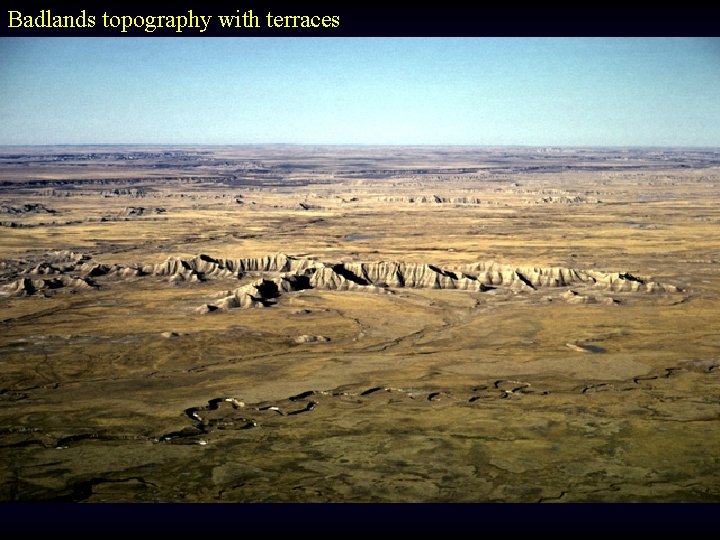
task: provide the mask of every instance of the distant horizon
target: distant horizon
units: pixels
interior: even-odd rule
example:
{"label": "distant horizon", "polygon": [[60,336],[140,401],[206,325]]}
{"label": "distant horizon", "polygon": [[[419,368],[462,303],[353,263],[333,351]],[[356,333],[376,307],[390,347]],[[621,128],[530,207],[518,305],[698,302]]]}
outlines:
{"label": "distant horizon", "polygon": [[[706,148],[720,147],[720,38],[143,38],[92,38],[0,38],[0,145],[110,145],[117,144],[201,145],[263,144],[365,146],[420,146]],[[189,133],[198,142],[186,142]]]}
{"label": "distant horizon", "polygon": [[477,148],[498,149],[507,148],[530,149],[574,149],[639,150],[715,150],[720,151],[720,145],[714,146],[668,146],[632,145],[561,145],[541,144],[535,145],[505,144],[501,145],[485,144],[404,144],[400,143],[390,144],[362,143],[315,143],[295,142],[291,143],[277,142],[247,143],[187,143],[175,142],[171,143],[157,142],[148,143],[140,142],[120,142],[116,143],[82,143],[0,144],[0,148],[37,147],[173,147],[220,147],[283,146],[306,147],[323,147],[396,148]]}

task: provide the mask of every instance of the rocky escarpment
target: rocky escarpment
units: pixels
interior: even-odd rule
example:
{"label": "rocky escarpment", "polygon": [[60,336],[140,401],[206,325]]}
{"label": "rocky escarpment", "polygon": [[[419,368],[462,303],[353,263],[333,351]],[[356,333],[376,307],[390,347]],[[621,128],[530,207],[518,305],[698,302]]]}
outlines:
{"label": "rocky escarpment", "polygon": [[124,196],[134,198],[141,198],[145,196],[145,191],[141,188],[115,188],[108,190],[102,190],[99,194],[103,197],[113,197]]}
{"label": "rocky escarpment", "polygon": [[475,279],[480,281],[487,286],[508,286],[515,289],[529,288],[534,289],[553,287],[565,287],[577,284],[589,285],[595,288],[617,292],[631,292],[658,293],[665,292],[674,293],[682,290],[672,285],[646,280],[636,277],[628,272],[604,272],[592,270],[583,270],[561,267],[514,267],[493,262],[480,262],[459,267]]}
{"label": "rocky escarpment", "polygon": [[225,278],[241,278],[247,274],[256,274],[290,272],[296,273],[314,265],[315,261],[290,257],[282,253],[279,253],[265,257],[229,259],[217,259],[204,254],[188,259],[171,257],[158,264],[140,266],[141,273],[145,275],[162,276],[168,276],[173,281],[203,281],[208,279]]}
{"label": "rocky escarpment", "polygon": [[533,201],[536,204],[563,204],[567,205],[584,204],[597,204],[602,202],[596,198],[590,198],[580,195],[571,196],[567,195],[562,196],[545,196]]}
{"label": "rocky escarpment", "polygon": [[[276,279],[276,286],[281,293],[306,288],[302,277],[296,278],[294,274],[315,266],[318,262],[310,259],[296,258],[280,253],[263,257],[228,259],[219,259],[203,254],[190,258],[170,257],[160,263],[148,264],[106,264],[94,261],[90,255],[68,251],[55,251],[32,259],[16,261],[0,261],[0,284],[0,296],[23,296],[97,286],[91,278],[124,279],[151,277],[168,278],[169,283],[197,282],[218,279],[241,279],[247,275],[268,276],[277,276],[288,273],[286,277]],[[272,297],[271,292],[273,285],[262,285],[262,279],[258,285],[247,285],[247,294],[238,292],[239,304],[246,307],[252,303],[251,298],[262,298],[265,304]]]}
{"label": "rocky escarpment", "polygon": [[90,256],[71,252],[56,252],[39,261],[12,264],[6,261],[0,263],[0,275],[5,283],[0,289],[4,295],[21,296],[65,289],[79,289],[97,287],[94,277],[103,280],[138,278],[149,276],[163,278],[174,284],[221,279],[239,280],[248,276],[258,278],[239,287],[221,292],[219,301],[199,308],[204,312],[222,309],[264,307],[274,305],[283,294],[312,289],[390,294],[396,289],[409,288],[453,290],[480,292],[502,289],[514,292],[564,289],[558,298],[569,303],[618,303],[606,295],[635,293],[652,294],[678,293],[683,291],[675,286],[637,277],[627,272],[605,272],[562,267],[518,267],[491,261],[470,263],[447,267],[423,263],[394,261],[350,262],[325,262],[314,259],[294,257],[281,253],[255,258],[220,259],[203,254],[190,258],[171,257],[156,264],[107,265],[93,260]]}
{"label": "rocky escarpment", "polygon": [[38,294],[49,295],[61,290],[65,291],[94,288],[96,285],[92,280],[85,278],[65,276],[45,279],[20,278],[0,288],[0,296],[29,296]]}
{"label": "rocky escarpment", "polygon": [[19,215],[35,213],[36,214],[45,214],[43,213],[55,214],[57,211],[40,203],[27,203],[20,206],[11,206],[13,205],[2,203],[4,204],[0,204],[0,214],[4,214]]}
{"label": "rocky escarpment", "polygon": [[[285,272],[274,278],[263,278],[224,294],[218,304],[202,307],[203,311],[236,308],[266,307],[275,304],[282,294],[309,289],[368,292],[379,294],[391,294],[393,289],[408,288],[421,288],[483,292],[501,288],[516,292],[546,289],[566,289],[559,299],[575,304],[591,304],[595,303],[616,304],[618,300],[607,296],[595,297],[592,292],[613,293],[677,293],[683,290],[675,286],[638,278],[629,273],[609,273],[560,267],[517,267],[491,262],[482,262],[467,264],[451,269],[441,268],[430,264],[380,261],[376,262],[351,262],[325,263],[308,259],[294,259],[295,272]],[[572,290],[573,286],[582,288],[585,294]]]}
{"label": "rocky escarpment", "polygon": [[44,255],[43,260],[17,261],[0,260],[0,296],[7,296],[16,297],[38,295],[49,296],[62,292],[73,292],[77,290],[97,288],[96,284],[92,277],[106,273],[103,268],[98,274],[96,267],[101,266],[92,263],[87,255],[70,251],[56,251]]}
{"label": "rocky escarpment", "polygon": [[165,208],[161,207],[148,208],[140,206],[128,206],[122,211],[121,215],[126,216],[142,216],[149,213],[161,214],[166,212]]}
{"label": "rocky escarpment", "polygon": [[296,273],[284,273],[273,279],[262,278],[227,293],[220,301],[217,307],[227,309],[239,307],[245,308],[256,307],[265,307],[275,304],[278,298],[284,293],[312,289],[320,289],[344,291],[355,291],[387,294],[391,292],[382,287],[376,286],[349,272],[345,271],[342,264],[327,266],[322,263],[315,263],[310,267],[311,261],[308,261],[308,266]]}
{"label": "rocky escarpment", "polygon": [[442,196],[433,194],[432,195],[385,196],[377,198],[381,202],[417,204],[447,204],[470,205],[476,205],[482,203],[481,199],[477,197],[460,196],[454,197]]}

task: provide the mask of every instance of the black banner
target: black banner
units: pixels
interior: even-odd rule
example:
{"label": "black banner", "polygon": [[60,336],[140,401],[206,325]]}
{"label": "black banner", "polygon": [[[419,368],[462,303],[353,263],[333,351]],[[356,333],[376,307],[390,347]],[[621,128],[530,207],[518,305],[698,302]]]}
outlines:
{"label": "black banner", "polygon": [[137,7],[123,3],[58,4],[18,2],[9,0],[0,11],[0,36],[47,37],[272,37],[438,36],[714,36],[720,32],[716,10],[709,8],[696,9],[660,8],[649,9],[600,7],[592,8],[488,8],[476,3],[473,7],[448,4],[436,7],[406,7],[340,3],[321,6],[307,5],[277,6],[264,2],[217,6],[201,2]]}

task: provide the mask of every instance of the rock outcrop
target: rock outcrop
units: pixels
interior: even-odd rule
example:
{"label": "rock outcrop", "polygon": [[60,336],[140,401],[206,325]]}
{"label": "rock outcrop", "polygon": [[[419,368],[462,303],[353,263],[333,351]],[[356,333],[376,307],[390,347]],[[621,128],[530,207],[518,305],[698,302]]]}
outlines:
{"label": "rock outcrop", "polygon": [[588,198],[580,195],[570,196],[565,195],[561,196],[546,196],[539,199],[535,200],[535,204],[563,204],[567,205],[580,204],[596,204],[602,202],[595,198]]}
{"label": "rock outcrop", "polygon": [[462,265],[462,269],[486,286],[502,286],[517,289],[537,289],[551,287],[566,287],[580,283],[589,285],[595,288],[616,292],[635,292],[658,293],[666,292],[673,293],[682,291],[677,287],[652,281],[647,281],[636,277],[629,273],[609,273],[592,270],[583,270],[560,267],[514,267],[493,262],[480,262],[469,265]]}
{"label": "rock outcrop", "polygon": [[7,204],[0,204],[0,214],[4,214],[19,215],[32,213],[49,214],[55,214],[56,210],[52,209],[41,203],[27,203],[20,206],[14,206]]}
{"label": "rock outcrop", "polygon": [[204,254],[190,259],[175,258],[171,257],[158,264],[141,266],[142,274],[157,276],[167,276],[176,281],[204,281],[208,279],[227,278],[240,278],[247,274],[256,274],[290,272],[299,272],[315,264],[315,261],[290,257],[281,253],[268,256],[256,258],[224,259],[216,259]]}
{"label": "rock outcrop", "polygon": [[470,197],[466,196],[452,197],[443,196],[432,194],[434,195],[420,195],[416,196],[412,195],[404,196],[385,196],[377,198],[381,202],[400,203],[411,204],[445,204],[468,205],[477,205],[482,203],[481,199],[477,197]]}
{"label": "rock outcrop", "polygon": [[114,189],[101,191],[101,196],[105,197],[126,196],[136,198],[145,197],[145,191],[141,188],[116,188]]}
{"label": "rock outcrop", "polygon": [[[629,273],[607,273],[560,267],[516,267],[490,262],[484,262],[462,265],[452,270],[421,263],[387,262],[339,262],[334,264],[305,259],[292,259],[294,263],[281,268],[296,267],[295,273],[287,271],[272,279],[263,278],[228,292],[215,307],[224,309],[262,307],[272,306],[283,293],[311,289],[319,289],[343,291],[357,291],[388,294],[398,288],[412,288],[449,289],[482,292],[501,287],[516,291],[529,291],[547,288],[565,288],[573,286],[582,286],[591,290],[625,293],[674,293],[682,291],[675,286],[641,279]],[[611,298],[598,298],[569,290],[561,297],[569,303],[580,304],[596,303],[613,304],[618,302]],[[279,265],[269,265],[275,269]]]}
{"label": "rock outcrop", "polygon": [[620,303],[619,301],[610,297],[600,298],[590,295],[583,295],[576,291],[572,290],[568,290],[559,297],[569,304],[595,304],[614,305]]}
{"label": "rock outcrop", "polygon": [[313,343],[322,343],[332,341],[328,337],[316,335],[302,335],[295,338],[294,342],[298,344]]}
{"label": "rock outcrop", "polygon": [[49,296],[54,294],[71,292],[78,290],[96,288],[96,284],[91,278],[104,274],[107,267],[90,263],[90,256],[72,251],[54,251],[43,255],[41,260],[4,261],[0,266],[0,279],[5,283],[0,286],[0,296],[11,296],[15,297],[39,295]]}
{"label": "rock outcrop", "polygon": [[262,278],[231,291],[219,301],[219,307],[226,309],[238,307],[246,308],[259,307],[266,307],[275,303],[277,298],[285,293],[311,289],[339,290],[344,291],[352,290],[379,293],[389,293],[385,289],[371,285],[338,272],[333,267],[325,266],[319,263],[317,267],[307,268],[295,274],[289,273],[284,273],[273,279]]}
{"label": "rock outcrop", "polygon": [[48,296],[57,292],[70,292],[81,289],[87,289],[94,288],[95,284],[90,280],[85,278],[65,276],[61,276],[47,279],[43,278],[37,279],[26,277],[18,279],[0,288],[0,295],[17,297],[21,296],[44,295]]}
{"label": "rock outcrop", "polygon": [[3,295],[23,296],[64,288],[88,288],[97,286],[92,278],[123,279],[151,276],[166,278],[173,284],[221,279],[241,279],[247,276],[259,278],[235,289],[224,292],[219,301],[201,308],[204,313],[221,309],[264,307],[274,305],[283,294],[311,289],[364,292],[378,294],[392,294],[394,289],[417,288],[482,292],[499,288],[516,292],[566,288],[560,298],[571,304],[600,303],[608,304],[617,303],[608,293],[631,293],[658,294],[683,292],[680,288],[672,285],[639,278],[627,272],[605,272],[562,267],[521,267],[486,261],[443,267],[425,263],[390,261],[358,262],[324,262],[314,259],[294,257],[279,253],[264,257],[229,259],[219,259],[203,254],[190,258],[171,257],[158,264],[108,265],[93,261],[88,255],[72,252],[55,252],[34,265],[3,272],[7,284],[2,287]]}

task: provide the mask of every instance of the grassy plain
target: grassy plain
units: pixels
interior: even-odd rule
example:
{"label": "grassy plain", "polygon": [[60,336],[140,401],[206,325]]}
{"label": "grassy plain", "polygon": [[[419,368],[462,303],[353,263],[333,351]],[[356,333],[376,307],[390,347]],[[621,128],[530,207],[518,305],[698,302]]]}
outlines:
{"label": "grassy plain", "polygon": [[[196,148],[110,147],[4,148],[0,154],[0,202],[7,208],[39,203],[55,211],[0,214],[2,285],[17,277],[16,269],[45,259],[48,252],[72,249],[105,264],[156,264],[171,256],[258,257],[279,252],[326,261],[409,261],[443,266],[489,260],[520,266],[558,266],[626,273],[682,287],[682,294],[618,294],[618,305],[579,305],[549,299],[546,290],[495,293],[399,288],[391,296],[343,291],[309,290],[283,295],[276,306],[201,314],[195,308],[234,286],[232,278],[174,285],[157,275],[133,279],[99,278],[97,289],[0,299],[0,499],[102,501],[720,501],[720,379],[720,159],[716,151],[589,150],[257,147]],[[326,336],[329,342],[296,343],[302,335]],[[193,412],[205,420],[199,430]]]}

